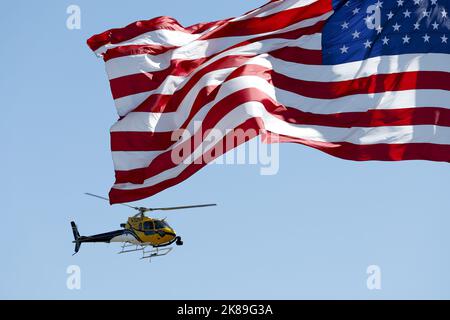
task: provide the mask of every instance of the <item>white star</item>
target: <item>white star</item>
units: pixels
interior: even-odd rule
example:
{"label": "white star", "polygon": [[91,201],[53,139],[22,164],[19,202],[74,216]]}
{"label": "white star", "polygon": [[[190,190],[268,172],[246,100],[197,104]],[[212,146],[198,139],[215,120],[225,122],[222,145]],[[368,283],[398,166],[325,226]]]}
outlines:
{"label": "white star", "polygon": [[425,10],[421,13],[423,13],[423,17],[430,17],[430,15],[431,11],[429,11],[429,12]]}
{"label": "white star", "polygon": [[383,45],[388,45],[388,43],[390,39],[389,40],[386,36],[382,39]]}
{"label": "white star", "polygon": [[447,43],[448,38],[447,38],[445,34],[440,38],[442,39],[442,43]]}
{"label": "white star", "polygon": [[394,31],[399,31],[399,30],[401,26],[401,24],[400,26],[397,22],[395,23],[397,24],[393,25]]}
{"label": "white star", "polygon": [[408,9],[404,12],[403,13],[405,17],[406,19],[406,17],[410,17],[411,13]]}
{"label": "white star", "polygon": [[350,5],[350,1],[348,1],[345,3],[345,7],[346,5],[347,7]]}
{"label": "white star", "polygon": [[353,15],[355,15],[359,13],[360,9],[361,8],[356,8],[352,11],[353,13]]}
{"label": "white star", "polygon": [[381,8],[383,4],[383,2],[381,2],[378,0],[376,4],[375,2],[375,6],[378,8]]}
{"label": "white star", "polygon": [[420,23],[417,21],[414,25],[414,30],[419,30],[420,26]]}
{"label": "white star", "polygon": [[347,53],[349,48],[350,47],[346,47],[344,43],[343,47],[340,48],[341,52],[341,54]]}
{"label": "white star", "polygon": [[431,25],[433,26],[433,30],[437,30],[439,25],[439,24],[435,22]]}
{"label": "white star", "polygon": [[438,4],[437,3],[437,0],[431,0],[431,4],[434,5]]}
{"label": "white star", "polygon": [[377,33],[378,34],[380,34],[381,33],[383,28],[379,25],[376,27]]}
{"label": "white star", "polygon": [[399,7],[402,6],[403,6],[404,1],[402,0],[398,0],[397,3]]}
{"label": "white star", "polygon": [[423,36],[424,42],[429,42],[430,36],[427,35],[429,34],[426,34]]}
{"label": "white star", "polygon": [[345,22],[341,25],[342,29],[348,29],[349,23]]}
{"label": "white star", "polygon": [[404,45],[405,43],[409,43],[410,37],[407,36],[409,35],[406,35],[402,38],[403,40]]}
{"label": "white star", "polygon": [[359,33],[356,29],[353,34],[352,32],[353,39],[359,38],[360,32]]}
{"label": "white star", "polygon": [[421,0],[414,0],[414,4],[416,5],[420,5]]}
{"label": "white star", "polygon": [[447,18],[447,10],[446,12],[445,7],[441,12],[442,18]]}
{"label": "white star", "polygon": [[364,42],[364,47],[367,48],[371,47],[372,42],[371,42],[368,40],[366,40],[365,44]]}
{"label": "white star", "polygon": [[388,20],[390,20],[394,15],[391,10],[387,15],[388,16]]}

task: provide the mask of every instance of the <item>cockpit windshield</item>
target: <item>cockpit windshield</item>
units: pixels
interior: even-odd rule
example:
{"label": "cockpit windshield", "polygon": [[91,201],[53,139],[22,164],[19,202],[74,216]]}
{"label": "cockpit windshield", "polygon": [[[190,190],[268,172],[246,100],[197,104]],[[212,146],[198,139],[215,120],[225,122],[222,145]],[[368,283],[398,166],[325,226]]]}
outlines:
{"label": "cockpit windshield", "polygon": [[155,228],[156,229],[169,228],[171,227],[167,224],[168,223],[162,220],[154,220]]}

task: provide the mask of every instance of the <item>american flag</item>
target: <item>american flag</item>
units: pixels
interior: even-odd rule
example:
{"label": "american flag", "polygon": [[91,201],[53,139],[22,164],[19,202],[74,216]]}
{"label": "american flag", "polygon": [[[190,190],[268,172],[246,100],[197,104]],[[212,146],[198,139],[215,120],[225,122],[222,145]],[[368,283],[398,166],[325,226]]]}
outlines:
{"label": "american flag", "polygon": [[[203,134],[209,128],[220,128],[223,132],[221,144],[231,129],[255,129],[263,140],[300,143],[320,150],[337,157],[352,160],[415,160],[450,161],[450,0],[409,0],[387,1],[363,0],[277,0],[235,18],[183,27],[174,18],[162,17],[133,23],[123,28],[109,30],[88,39],[89,48],[104,59],[119,119],[111,128],[111,144],[116,180],[110,192],[110,203],[120,203],[146,198],[183,181],[207,164],[205,160],[174,162],[171,157],[173,150],[181,145],[190,145],[196,158],[202,158],[194,151],[206,143]],[[171,135],[182,128],[191,134],[177,140]],[[202,121],[202,128],[194,128],[195,121]],[[223,152],[242,142],[224,148]]]}

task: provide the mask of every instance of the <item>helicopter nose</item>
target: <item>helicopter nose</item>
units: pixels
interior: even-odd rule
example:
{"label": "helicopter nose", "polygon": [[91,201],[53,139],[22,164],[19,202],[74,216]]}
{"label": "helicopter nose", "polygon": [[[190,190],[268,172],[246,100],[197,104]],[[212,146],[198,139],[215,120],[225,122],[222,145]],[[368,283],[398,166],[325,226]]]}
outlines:
{"label": "helicopter nose", "polygon": [[165,228],[164,230],[166,234],[170,235],[174,237],[176,236],[175,231],[171,228]]}

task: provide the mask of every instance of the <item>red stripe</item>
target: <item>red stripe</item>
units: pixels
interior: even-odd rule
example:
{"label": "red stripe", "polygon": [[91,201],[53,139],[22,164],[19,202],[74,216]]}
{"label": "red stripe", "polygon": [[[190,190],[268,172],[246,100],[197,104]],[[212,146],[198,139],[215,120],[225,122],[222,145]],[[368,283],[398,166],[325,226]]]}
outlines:
{"label": "red stripe", "polygon": [[327,142],[325,143],[305,140],[299,138],[274,135],[276,136],[268,138],[273,141],[286,142],[292,142],[301,144],[312,147],[336,157],[348,160],[361,161],[368,161],[372,160],[385,161],[418,160],[424,160],[446,162],[450,162],[450,145],[435,144],[429,143],[419,143],[389,144],[387,143],[381,144],[359,145],[346,142]]}
{"label": "red stripe", "polygon": [[[110,202],[111,204],[135,201],[141,199],[145,198],[160,192],[185,180],[191,176],[207,164],[202,157],[202,163],[189,165],[181,174],[174,178],[165,180],[162,182],[150,187],[131,190],[123,190],[112,188],[109,194]],[[249,130],[253,129],[257,130],[260,125],[257,119],[249,119],[235,129]],[[216,146],[221,145],[222,150],[225,152],[234,148],[236,146],[227,146],[227,136],[216,144]],[[218,153],[210,156],[212,161],[223,153]],[[241,143],[248,141],[248,138]]]}
{"label": "red stripe", "polygon": [[[265,75],[269,77],[269,72],[275,87],[293,92],[307,97],[323,99],[332,99],[356,94],[379,93],[389,91],[398,91],[416,89],[433,89],[450,90],[450,73],[434,71],[426,71],[408,72],[388,74],[378,74],[360,78],[345,81],[333,82],[319,82],[294,79],[274,71],[269,71],[265,70]],[[264,71],[255,69],[255,73],[259,74]]]}
{"label": "red stripe", "polygon": [[333,10],[331,3],[331,1],[318,1],[303,7],[295,8],[286,10],[264,17],[256,17],[244,20],[231,21],[212,31],[204,35],[199,39],[209,39],[225,37],[254,35],[264,33],[273,32],[287,27],[291,25],[307,19],[313,18],[324,14]]}
{"label": "red stripe", "polygon": [[364,112],[344,112],[333,114],[317,114],[303,111],[293,108],[277,108],[279,110],[269,111],[275,116],[287,122],[300,125],[312,125],[336,127],[348,128],[355,127],[370,127],[391,126],[414,125],[427,125],[450,126],[450,109],[435,107],[424,107],[382,110],[368,110]]}
{"label": "red stripe", "polygon": [[104,61],[106,62],[112,59],[132,55],[141,55],[145,54],[150,55],[157,55],[162,54],[179,47],[174,46],[150,45],[127,45],[125,46],[115,47],[107,50],[103,56]]}
{"label": "red stripe", "polygon": [[160,132],[156,133],[148,132],[111,132],[111,151],[135,151],[160,150],[164,150],[170,147],[173,143],[171,139],[172,132]]}
{"label": "red stripe", "polygon": [[284,47],[277,50],[270,52],[269,54],[274,57],[288,62],[303,64],[320,65],[322,62],[322,50],[313,50],[305,49],[298,47]]}

